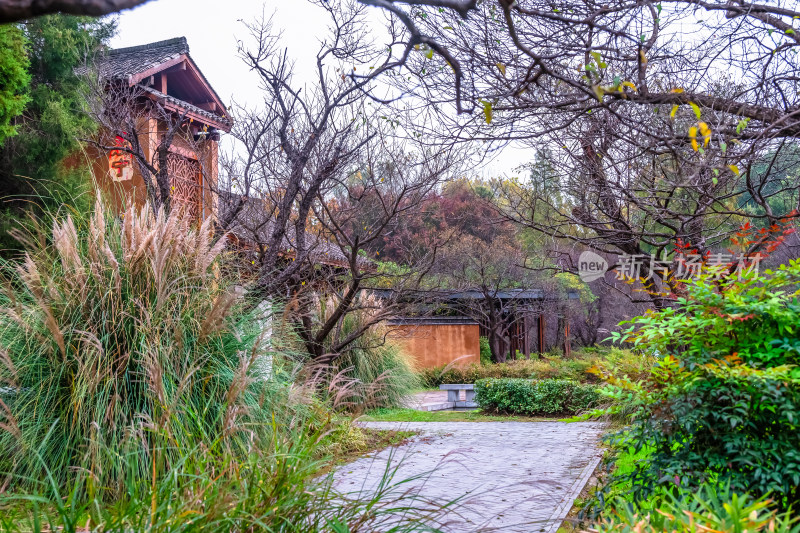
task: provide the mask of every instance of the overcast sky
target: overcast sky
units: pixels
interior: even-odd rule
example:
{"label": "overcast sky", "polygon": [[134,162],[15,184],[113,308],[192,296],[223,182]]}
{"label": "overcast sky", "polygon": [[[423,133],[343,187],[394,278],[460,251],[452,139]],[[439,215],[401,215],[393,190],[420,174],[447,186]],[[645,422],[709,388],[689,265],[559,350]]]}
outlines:
{"label": "overcast sky", "polygon": [[[234,100],[241,103],[256,104],[259,100],[258,80],[237,57],[237,39],[248,42],[249,36],[244,24],[256,20],[263,15],[267,18],[272,15],[275,29],[283,31],[283,43],[297,63],[298,74],[312,67],[319,44],[319,36],[324,35],[328,22],[326,12],[304,0],[153,0],[140,7],[123,12],[118,18],[118,33],[111,43],[114,48],[138,45],[180,36],[187,38],[192,57],[224,102],[228,104]],[[517,149],[507,149],[481,172],[486,176],[511,173],[512,169],[527,160],[529,151]],[[376,22],[380,18],[376,12]]]}

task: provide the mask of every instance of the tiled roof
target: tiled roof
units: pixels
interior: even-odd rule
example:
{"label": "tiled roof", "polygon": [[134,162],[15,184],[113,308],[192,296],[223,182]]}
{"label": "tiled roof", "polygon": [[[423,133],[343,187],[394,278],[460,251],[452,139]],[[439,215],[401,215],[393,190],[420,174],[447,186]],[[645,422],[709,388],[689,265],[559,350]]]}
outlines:
{"label": "tiled roof", "polygon": [[[246,197],[230,192],[219,191],[218,204],[220,218],[224,219],[235,207],[240,199],[244,199],[244,205],[229,228],[230,232],[244,243],[252,245],[268,242],[274,227],[262,200]],[[316,263],[344,266],[349,264],[348,257],[337,244],[321,236],[308,232],[305,237],[309,260]],[[284,254],[291,256],[296,253],[296,240],[293,226],[290,226],[281,246]],[[361,267],[366,268],[373,264],[367,258],[359,257],[357,261]]]}
{"label": "tiled roof", "polygon": [[125,79],[129,77],[155,67],[189,52],[188,44],[184,36],[171,39],[138,46],[109,50],[101,62],[100,69],[101,74],[108,78]]}
{"label": "tiled roof", "polygon": [[[98,62],[99,75],[107,79],[116,79],[130,82],[136,75],[158,67],[183,56],[188,57],[192,62],[186,37],[179,37],[171,39],[137,46],[109,50]],[[162,98],[204,117],[218,121],[230,126],[232,122],[227,112],[217,113],[204,110],[186,101],[161,93],[153,88],[141,85],[145,91]],[[201,71],[196,69],[206,86],[220,103],[221,100]]]}
{"label": "tiled roof", "polygon": [[155,96],[160,99],[163,99],[191,112],[209,119],[231,126],[233,122],[226,116],[221,116],[206,110],[200,108],[183,100],[167,95],[150,87],[141,87],[144,91]]}

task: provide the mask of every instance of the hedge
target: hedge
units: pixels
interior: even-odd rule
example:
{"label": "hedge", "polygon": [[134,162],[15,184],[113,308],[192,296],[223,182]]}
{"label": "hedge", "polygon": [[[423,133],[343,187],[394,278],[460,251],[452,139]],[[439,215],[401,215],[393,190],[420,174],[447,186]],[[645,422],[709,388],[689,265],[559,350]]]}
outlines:
{"label": "hedge", "polygon": [[475,382],[475,401],[485,411],[526,415],[573,415],[596,406],[601,398],[596,386],[583,384],[574,381],[562,379],[529,380],[524,379],[480,379]]}
{"label": "hedge", "polygon": [[592,360],[586,359],[565,359],[556,358],[552,359],[523,360],[513,361],[507,363],[482,365],[472,364],[461,367],[456,366],[421,369],[418,373],[423,386],[430,388],[437,388],[442,384],[472,384],[481,379],[492,378],[509,378],[532,379],[566,378],[581,381],[598,381],[598,377],[587,371],[596,363]]}

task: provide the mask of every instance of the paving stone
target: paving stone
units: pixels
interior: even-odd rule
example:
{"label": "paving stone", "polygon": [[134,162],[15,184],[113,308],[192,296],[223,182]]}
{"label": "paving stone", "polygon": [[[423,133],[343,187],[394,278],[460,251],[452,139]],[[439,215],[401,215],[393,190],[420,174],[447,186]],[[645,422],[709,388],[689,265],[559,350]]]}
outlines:
{"label": "paving stone", "polygon": [[372,456],[361,458],[340,468],[334,476],[336,487],[341,491],[370,492],[380,482],[389,460],[398,467],[395,482],[415,476],[424,475],[408,484],[423,498],[449,502],[461,497],[456,509],[449,515],[444,531],[456,533],[499,531],[513,533],[554,532],[571,506],[571,501],[580,491],[600,457],[599,441],[604,425],[596,422],[563,423],[559,422],[440,422],[396,423],[365,422],[364,426],[383,429],[406,429],[423,432],[408,444],[394,450],[384,450]]}

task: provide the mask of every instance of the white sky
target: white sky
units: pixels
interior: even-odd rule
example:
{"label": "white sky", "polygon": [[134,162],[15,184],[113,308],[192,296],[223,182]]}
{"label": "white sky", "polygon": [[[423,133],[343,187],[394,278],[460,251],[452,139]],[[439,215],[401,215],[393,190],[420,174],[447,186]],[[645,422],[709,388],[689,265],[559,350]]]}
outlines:
{"label": "white sky", "polygon": [[[312,67],[318,47],[319,37],[325,34],[328,21],[326,13],[320,8],[302,0],[154,0],[118,16],[118,35],[110,42],[113,48],[138,45],[180,36],[186,36],[192,57],[224,102],[229,105],[234,100],[240,103],[257,104],[260,98],[257,77],[247,69],[237,55],[237,38],[247,43],[249,35],[243,23],[255,21],[264,14],[267,18],[274,13],[274,30],[283,30],[282,41],[290,56],[296,60],[298,74]],[[486,177],[512,173],[512,169],[529,160],[530,150],[507,148],[479,172]]]}

